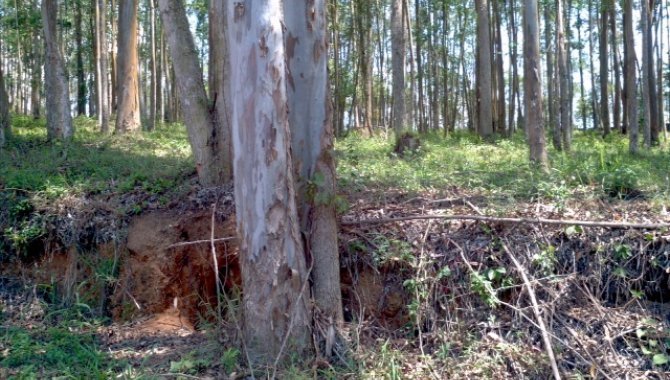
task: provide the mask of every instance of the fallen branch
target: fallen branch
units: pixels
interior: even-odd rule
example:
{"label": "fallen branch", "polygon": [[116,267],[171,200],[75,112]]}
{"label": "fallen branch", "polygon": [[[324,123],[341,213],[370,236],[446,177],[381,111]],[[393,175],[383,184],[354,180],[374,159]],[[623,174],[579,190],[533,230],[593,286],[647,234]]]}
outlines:
{"label": "fallen branch", "polygon": [[380,224],[397,222],[415,220],[430,220],[434,219],[449,220],[469,220],[500,223],[517,224],[567,225],[587,227],[594,227],[620,229],[643,229],[656,230],[670,228],[670,223],[634,223],[620,222],[592,221],[561,219],[529,218],[515,218],[497,217],[482,215],[416,215],[412,216],[389,218],[365,219],[353,221],[342,221],[341,225],[346,226],[372,224]]}
{"label": "fallen branch", "polygon": [[545,347],[545,349],[551,365],[553,374],[555,380],[561,380],[560,374],[551,343],[551,339],[546,328],[544,321],[541,314],[534,290],[530,284],[530,281],[523,267],[509,249],[506,244],[503,243],[503,247],[506,252],[514,264],[517,270],[521,275],[528,294],[531,301],[532,309],[534,313],[541,332]]}
{"label": "fallen branch", "polygon": [[235,240],[237,238],[235,237],[227,237],[225,238],[210,239],[204,240],[200,240],[192,241],[177,243],[165,247],[165,249],[194,245],[201,244],[206,244],[204,243],[210,244],[227,241]]}

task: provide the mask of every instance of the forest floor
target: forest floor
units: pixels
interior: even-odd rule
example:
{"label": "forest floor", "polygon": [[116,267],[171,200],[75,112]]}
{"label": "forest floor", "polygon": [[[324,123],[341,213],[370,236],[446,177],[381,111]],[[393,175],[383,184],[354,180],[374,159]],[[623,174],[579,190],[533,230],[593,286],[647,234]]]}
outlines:
{"label": "forest floor", "polygon": [[[667,228],[631,229],[465,219],[410,219],[414,217],[453,215],[649,223],[670,222],[670,162],[666,144],[634,157],[628,155],[626,137],[613,135],[603,139],[593,133],[577,133],[571,153],[550,151],[551,169],[549,175],[533,170],[527,163],[527,151],[521,135],[487,144],[466,132],[447,136],[425,136],[419,149],[400,158],[394,155],[388,139],[348,137],[336,141],[341,213],[340,244],[342,283],[346,321],[340,334],[348,349],[338,350],[335,360],[305,363],[294,357],[294,365],[279,372],[282,378],[447,378],[550,379],[553,368],[544,339],[549,339],[558,370],[567,378],[667,378],[670,367],[670,234]],[[16,116],[12,140],[0,156],[0,378],[245,378],[250,375],[239,341],[236,300],[227,298],[223,318],[202,311],[216,309],[216,300],[195,306],[198,317],[187,316],[175,305],[182,300],[167,287],[160,301],[142,298],[118,264],[118,255],[104,256],[108,242],[120,242],[132,246],[132,256],[153,255],[156,249],[208,232],[213,203],[219,237],[227,236],[232,208],[229,189],[202,189],[195,183],[186,135],[179,126],[165,126],[138,136],[98,136],[93,121],[80,117],[76,139],[68,146],[45,144],[43,123]],[[72,268],[41,257],[65,245],[75,246],[76,267],[84,277],[61,275],[68,285],[52,273],[35,275],[36,269]],[[167,230],[157,231],[156,243],[134,238],[136,231],[164,222],[179,231],[173,242]],[[110,294],[121,284],[128,287],[117,299]],[[100,301],[101,294],[113,300]]]}

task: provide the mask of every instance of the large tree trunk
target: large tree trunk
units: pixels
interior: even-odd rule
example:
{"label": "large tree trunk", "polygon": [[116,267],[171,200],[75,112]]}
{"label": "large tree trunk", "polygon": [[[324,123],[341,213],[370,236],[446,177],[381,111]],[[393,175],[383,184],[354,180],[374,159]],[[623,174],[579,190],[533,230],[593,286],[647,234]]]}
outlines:
{"label": "large tree trunk", "polygon": [[301,78],[290,78],[286,65],[286,57],[292,47],[284,48],[282,0],[227,2],[231,71],[232,111],[232,135],[235,148],[234,173],[244,173],[235,177],[235,190],[236,214],[241,254],[240,258],[243,288],[244,336],[251,361],[257,365],[272,365],[280,352],[300,355],[307,350],[310,340],[310,307],[307,287],[308,275],[295,200],[293,167],[291,161],[287,87]]}
{"label": "large tree trunk", "polygon": [[392,126],[395,133],[396,142],[398,142],[405,127],[407,122],[405,104],[405,40],[403,28],[403,0],[393,0],[392,4],[391,23],[392,55],[393,98],[392,113]]}
{"label": "large tree trunk", "polygon": [[540,73],[540,58],[538,22],[538,11],[537,0],[525,0],[523,19],[524,41],[524,85],[525,121],[528,134],[530,153],[530,161],[546,170],[547,159],[543,126],[542,93],[542,87]]}
{"label": "large tree trunk", "polygon": [[[316,0],[309,5],[304,2],[285,9],[286,36],[285,41],[289,76],[288,77],[289,121],[291,126],[292,154],[296,183],[297,201],[302,233],[305,238],[307,254],[312,260],[313,296],[317,307],[331,323],[338,324],[343,321],[339,269],[336,210],[335,167],[333,152],[333,134],[331,112],[328,96],[327,54],[325,0]],[[371,113],[365,116],[371,120]]]}
{"label": "large tree trunk", "polygon": [[47,126],[47,136],[49,140],[56,139],[68,140],[72,138],[74,131],[69,101],[70,99],[67,76],[64,59],[60,49],[56,25],[57,15],[57,7],[56,0],[43,0],[42,5],[42,17],[46,47],[45,76],[46,98]]}
{"label": "large tree trunk", "polygon": [[209,76],[210,100],[214,103],[215,111],[215,123],[218,129],[217,133],[218,147],[220,158],[222,178],[226,181],[233,179],[233,151],[231,139],[230,116],[230,65],[227,48],[228,44],[226,22],[226,7],[224,2],[218,1],[210,1],[209,15],[210,21],[209,37],[210,41],[209,60]]}
{"label": "large tree trunk", "polygon": [[109,85],[108,54],[107,31],[107,24],[106,17],[107,15],[106,0],[96,0],[96,39],[97,37],[96,50],[97,56],[96,63],[96,67],[98,79],[97,83],[98,87],[97,94],[98,122],[100,126],[101,132],[105,133],[109,132],[109,114],[110,110],[109,97]]}
{"label": "large tree trunk", "polygon": [[625,91],[624,98],[627,118],[626,122],[629,135],[629,151],[633,154],[638,153],[638,119],[637,100],[636,62],[635,43],[635,38],[633,32],[633,11],[632,0],[624,0],[624,31],[625,49],[624,53],[625,59],[625,63],[624,67],[625,73]]}
{"label": "large tree trunk", "polygon": [[117,78],[117,116],[115,130],[116,133],[136,132],[140,130],[141,126],[140,118],[138,58],[137,45],[137,24],[138,0],[119,0],[118,33]]}
{"label": "large tree trunk", "polygon": [[207,186],[220,185],[228,182],[231,173],[224,170],[227,166],[223,161],[219,149],[219,129],[215,121],[214,113],[210,108],[203,81],[202,71],[199,64],[198,55],[188,21],[185,10],[180,0],[158,0],[162,21],[173,61],[175,72],[175,79],[184,113],[184,119],[195,160],[196,167],[201,184]]}
{"label": "large tree trunk", "polygon": [[477,100],[478,132],[483,138],[489,138],[493,135],[492,105],[491,54],[490,31],[488,0],[475,0],[477,14],[476,73]]}

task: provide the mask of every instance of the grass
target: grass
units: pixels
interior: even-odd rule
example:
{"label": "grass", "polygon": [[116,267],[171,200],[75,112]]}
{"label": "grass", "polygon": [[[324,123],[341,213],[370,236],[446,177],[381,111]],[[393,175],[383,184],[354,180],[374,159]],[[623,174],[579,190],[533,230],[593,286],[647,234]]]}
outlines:
{"label": "grass", "polygon": [[392,154],[392,141],[379,137],[367,139],[351,136],[337,141],[339,186],[352,192],[367,191],[386,191],[393,189],[404,193],[415,194],[431,190],[439,192],[455,187],[487,195],[499,195],[518,199],[543,198],[567,198],[576,194],[594,194],[625,198],[643,193],[650,198],[668,199],[670,195],[670,161],[665,150],[659,147],[632,157],[628,152],[627,136],[613,134],[604,139],[593,133],[576,132],[572,152],[559,152],[549,148],[550,174],[545,174],[533,169],[528,163],[528,149],[522,134],[492,143],[487,143],[467,132],[457,132],[446,138],[439,135],[430,135],[422,137],[422,146],[413,154],[401,159]]}
{"label": "grass", "polygon": [[127,192],[139,186],[149,190],[160,191],[171,186],[184,175],[190,173],[193,167],[190,149],[184,128],[180,125],[160,125],[155,132],[130,135],[101,135],[98,131],[94,120],[81,117],[75,119],[76,136],[69,144],[58,143],[52,144],[46,143],[46,129],[43,121],[23,116],[14,116],[13,121],[13,135],[0,155],[0,184],[6,188],[36,193],[48,199],[54,199],[69,194],[77,195],[104,192]]}

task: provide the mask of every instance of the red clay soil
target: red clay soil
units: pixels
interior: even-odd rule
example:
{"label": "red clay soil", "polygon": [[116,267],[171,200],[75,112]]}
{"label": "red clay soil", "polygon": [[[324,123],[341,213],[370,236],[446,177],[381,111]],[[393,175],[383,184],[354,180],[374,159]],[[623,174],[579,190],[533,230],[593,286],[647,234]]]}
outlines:
{"label": "red clay soil", "polygon": [[[111,298],[111,311],[114,319],[131,319],[139,315],[147,315],[164,313],[173,314],[178,310],[182,323],[186,325],[196,325],[204,319],[212,318],[216,303],[216,283],[210,242],[172,247],[173,244],[211,239],[211,213],[205,212],[182,215],[166,212],[155,212],[135,218],[130,225],[127,241],[127,253],[122,263],[118,282]],[[214,243],[216,252],[220,276],[226,290],[230,290],[240,284],[240,274],[237,256],[237,243],[233,240]],[[229,217],[226,221],[214,223],[214,238],[235,237],[235,222],[233,217]]]}

